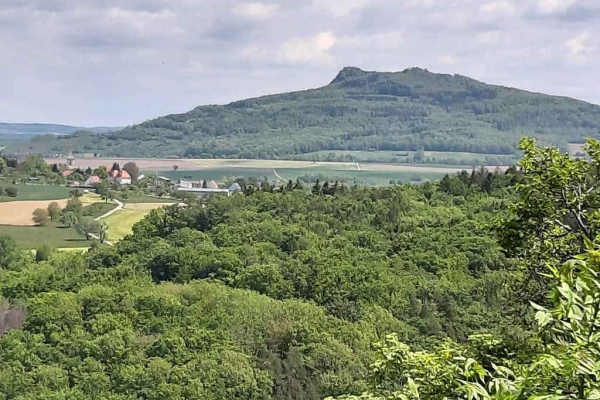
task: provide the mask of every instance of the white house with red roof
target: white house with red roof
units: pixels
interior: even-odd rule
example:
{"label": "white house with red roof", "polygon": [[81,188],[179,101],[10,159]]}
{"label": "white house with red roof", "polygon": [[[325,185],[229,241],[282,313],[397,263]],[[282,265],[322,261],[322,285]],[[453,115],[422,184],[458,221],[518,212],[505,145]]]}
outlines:
{"label": "white house with red roof", "polygon": [[111,170],[109,173],[109,181],[122,185],[128,185],[132,183],[132,179],[130,175],[127,171],[123,170],[118,170],[114,169],[116,170]]}

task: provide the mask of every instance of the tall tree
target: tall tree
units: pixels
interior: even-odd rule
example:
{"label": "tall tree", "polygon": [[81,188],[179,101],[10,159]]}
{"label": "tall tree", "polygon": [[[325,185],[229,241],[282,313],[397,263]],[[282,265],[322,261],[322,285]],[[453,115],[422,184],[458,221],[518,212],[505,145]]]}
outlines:
{"label": "tall tree", "polygon": [[129,173],[131,177],[133,182],[137,181],[140,175],[140,171],[137,165],[133,162],[128,162],[123,166],[123,170],[128,172]]}

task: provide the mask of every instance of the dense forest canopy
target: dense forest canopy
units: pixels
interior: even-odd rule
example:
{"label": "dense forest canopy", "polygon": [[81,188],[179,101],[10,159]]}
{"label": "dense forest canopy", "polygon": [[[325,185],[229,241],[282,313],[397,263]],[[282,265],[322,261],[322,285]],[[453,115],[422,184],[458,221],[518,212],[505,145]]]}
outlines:
{"label": "dense forest canopy", "polygon": [[[245,185],[242,194],[156,210],[135,226],[134,233],[113,247],[95,245],[85,254],[54,253],[48,260],[36,262],[31,254],[18,250],[10,238],[0,237],[0,399],[321,399],[327,397],[373,399],[596,399],[600,393],[600,301],[599,254],[594,243],[598,230],[600,143],[591,141],[587,149],[592,161],[569,158],[555,149],[539,149],[532,140],[524,140],[522,170],[511,168],[507,173],[465,172],[420,186],[402,185],[383,188],[348,187],[332,182],[319,182],[307,188],[294,181],[280,187]],[[535,298],[534,308],[522,313],[522,303]]]}
{"label": "dense forest canopy", "polygon": [[417,68],[395,73],[366,72],[356,68],[346,68],[328,85],[318,89],[274,95],[240,101],[225,105],[201,106],[187,113],[170,115],[125,128],[118,132],[97,135],[83,132],[58,138],[49,136],[40,137],[27,144],[9,146],[9,150],[62,153],[68,148],[80,153],[96,153],[106,156],[120,156],[220,158],[257,158],[270,159],[293,158],[312,152],[327,150],[362,150],[466,152],[501,155],[515,155],[519,138],[526,135],[538,138],[542,144],[553,144],[565,150],[567,142],[582,142],[585,137],[600,137],[600,106],[571,99],[532,93],[504,87],[488,85],[463,76],[436,74]]}

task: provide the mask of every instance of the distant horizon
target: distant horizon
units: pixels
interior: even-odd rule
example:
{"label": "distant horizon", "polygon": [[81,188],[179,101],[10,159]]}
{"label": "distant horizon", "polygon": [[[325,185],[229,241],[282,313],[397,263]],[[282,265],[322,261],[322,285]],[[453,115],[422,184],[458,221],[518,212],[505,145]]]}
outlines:
{"label": "distant horizon", "polygon": [[146,121],[162,117],[173,114],[179,114],[188,112],[197,107],[208,106],[214,105],[219,106],[226,105],[237,101],[299,91],[309,90],[327,86],[335,76],[345,68],[355,68],[360,69],[366,72],[393,73],[401,72],[407,69],[415,68],[419,68],[435,74],[458,75],[477,80],[485,84],[489,85],[505,87],[533,93],[557,97],[569,98],[574,100],[586,102],[600,107],[600,99],[596,102],[561,94],[543,92],[530,89],[512,86],[505,84],[484,81],[468,75],[458,72],[443,72],[433,71],[427,68],[419,66],[412,66],[400,70],[380,71],[361,68],[354,66],[346,66],[339,69],[337,73],[330,77],[328,82],[320,86],[301,88],[280,92],[258,94],[248,97],[236,97],[229,100],[217,103],[210,103],[198,104],[187,109],[151,116],[147,118],[123,124],[113,124],[109,123],[93,124],[73,124],[69,122],[54,122],[29,120],[15,121],[10,121],[0,120],[0,124],[26,124],[55,125],[78,128],[116,128],[121,129],[128,126],[140,124]]}

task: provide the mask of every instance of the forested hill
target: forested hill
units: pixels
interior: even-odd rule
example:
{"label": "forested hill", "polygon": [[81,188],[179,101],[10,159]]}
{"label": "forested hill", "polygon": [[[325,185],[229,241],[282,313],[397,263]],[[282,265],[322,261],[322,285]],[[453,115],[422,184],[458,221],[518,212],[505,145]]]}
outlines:
{"label": "forested hill", "polygon": [[483,83],[463,76],[438,74],[415,68],[393,73],[368,72],[355,68],[344,68],[329,85],[321,88],[244,100],[225,105],[202,106],[186,113],[166,116],[128,127],[119,132],[102,134],[90,141],[90,133],[81,132],[64,138],[40,138],[26,147],[30,151],[62,151],[67,148],[80,152],[96,152],[108,156],[169,156],[259,158],[284,158],[321,150],[414,150],[512,154],[516,151],[518,139],[525,135],[537,137],[544,144],[552,143],[565,149],[567,142],[582,142],[584,137],[600,137],[600,106],[571,99],[532,93]]}
{"label": "forested hill", "polygon": [[63,135],[75,133],[75,132],[84,130],[96,133],[103,133],[117,131],[122,128],[116,127],[95,127],[85,128],[66,125],[54,124],[28,123],[6,123],[0,122],[0,135],[41,135],[48,134]]}

